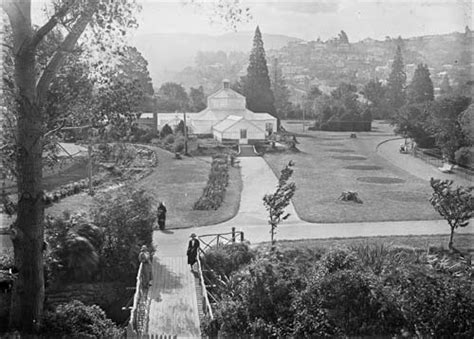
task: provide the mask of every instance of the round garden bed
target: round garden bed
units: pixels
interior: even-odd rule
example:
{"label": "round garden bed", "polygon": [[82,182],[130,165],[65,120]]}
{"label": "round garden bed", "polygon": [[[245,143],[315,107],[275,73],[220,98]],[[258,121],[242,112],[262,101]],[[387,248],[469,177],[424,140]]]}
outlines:
{"label": "round garden bed", "polygon": [[383,168],[384,167],[373,165],[352,165],[344,167],[345,169],[354,170],[369,170],[367,171],[376,170],[382,170]]}
{"label": "round garden bed", "polygon": [[352,153],[356,152],[354,150],[346,149],[328,149],[326,150],[330,152],[343,153]]}
{"label": "round garden bed", "polygon": [[381,184],[398,184],[403,183],[406,181],[404,180],[399,178],[387,177],[360,177],[356,180],[368,183]]}
{"label": "round garden bed", "polygon": [[346,156],[332,156],[332,158],[340,160],[350,160],[348,161],[355,160],[366,160],[367,158],[362,156],[348,155]]}

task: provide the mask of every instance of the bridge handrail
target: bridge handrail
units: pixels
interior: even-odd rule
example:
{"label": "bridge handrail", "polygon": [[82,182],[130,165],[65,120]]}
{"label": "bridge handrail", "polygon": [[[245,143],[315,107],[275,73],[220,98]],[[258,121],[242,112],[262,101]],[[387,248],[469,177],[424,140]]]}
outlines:
{"label": "bridge handrail", "polygon": [[[210,234],[201,235],[198,237],[204,246],[205,245],[203,249],[202,247],[203,253],[205,249],[211,248],[213,242],[216,241],[216,245],[219,246],[220,244],[220,239],[222,239],[226,241],[221,244],[225,245],[231,242],[234,243],[239,237],[241,242],[245,241],[244,240],[244,232],[242,231],[235,231],[235,227],[232,227],[232,231],[231,232]],[[207,241],[204,240],[204,238],[210,238],[208,237],[212,237],[212,239]],[[230,235],[230,238],[226,237]]]}
{"label": "bridge handrail", "polygon": [[214,319],[211,305],[209,301],[206,285],[202,271],[202,268],[199,253],[197,256],[197,260],[199,276],[202,288],[202,293],[204,300],[205,307],[204,308],[205,313],[209,316],[211,320]]}
{"label": "bridge handrail", "polygon": [[138,305],[141,292],[142,281],[142,277],[143,263],[140,263],[139,270],[138,268],[137,280],[135,288],[135,292],[132,309],[131,308],[131,313],[129,325],[134,332],[137,332],[138,328],[137,323],[137,317]]}
{"label": "bridge handrail", "polygon": [[[235,243],[238,238],[242,243],[244,240],[244,231],[236,231],[234,226],[231,230],[233,231],[225,233],[207,234],[198,236],[199,240],[207,246],[199,248],[199,252],[197,256],[197,260],[199,276],[202,288],[202,292],[204,300],[204,310],[207,315],[213,320],[213,313],[211,304],[209,300],[209,296],[210,294],[207,289],[205,279],[203,273],[202,266],[199,253],[205,254],[205,249],[211,248],[212,242],[217,239],[217,246],[219,246],[219,239],[222,238],[228,241],[222,244],[225,245],[231,242]],[[202,238],[213,237],[207,244]],[[230,235],[230,239],[225,237]]]}

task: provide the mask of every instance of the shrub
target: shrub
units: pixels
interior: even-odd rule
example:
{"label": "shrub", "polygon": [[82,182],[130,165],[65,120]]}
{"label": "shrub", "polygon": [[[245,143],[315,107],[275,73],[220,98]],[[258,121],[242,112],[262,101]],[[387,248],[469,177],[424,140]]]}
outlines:
{"label": "shrub", "polygon": [[112,280],[119,279],[126,281],[131,281],[135,278],[138,267],[138,255],[141,245],[147,245],[150,249],[152,245],[153,224],[155,219],[155,215],[152,208],[152,200],[143,189],[136,189],[130,186],[126,186],[118,190],[112,192],[108,192],[96,197],[91,213],[94,224],[103,229],[104,233],[104,244],[100,252],[101,260],[101,270],[107,278]]}
{"label": "shrub", "polygon": [[144,129],[134,126],[133,126],[131,130],[134,141],[142,143],[150,143],[152,139],[158,137],[158,134],[154,131],[150,129]]}
{"label": "shrub", "polygon": [[324,276],[319,282],[317,287],[320,305],[328,316],[329,321],[333,323],[343,334],[351,336],[356,335],[393,334],[399,332],[403,326],[403,319],[401,314],[397,309],[393,301],[388,298],[381,292],[382,288],[377,288],[378,282],[370,274],[363,271],[347,270],[341,270]]}
{"label": "shrub", "polygon": [[418,336],[423,337],[472,337],[474,333],[474,325],[472,321],[474,317],[474,297],[472,293],[472,283],[469,279],[453,277],[449,275],[436,273],[429,270],[423,270],[418,267],[414,268],[407,267],[394,271],[385,283],[392,288],[398,308],[402,313],[409,329]]}
{"label": "shrub", "polygon": [[174,144],[175,140],[175,136],[173,134],[169,134],[164,137],[164,143],[167,144],[171,145]]}
{"label": "shrub", "polygon": [[355,268],[359,262],[358,260],[352,251],[344,247],[336,247],[328,250],[322,257],[319,263],[319,265],[325,272],[330,273],[340,270],[344,270],[351,269]]}
{"label": "shrub", "polygon": [[160,132],[160,138],[162,138],[162,139],[171,134],[173,134],[173,130],[171,128],[168,124],[165,124]]}
{"label": "shrub", "polygon": [[107,318],[104,311],[98,305],[87,306],[79,301],[75,300],[66,304],[61,304],[52,312],[45,312],[42,333],[47,336],[81,338],[119,338],[124,335],[123,330],[116,326],[111,320]]}
{"label": "shrub", "polygon": [[235,243],[224,246],[215,247],[206,252],[205,256],[203,258],[203,265],[211,267],[213,272],[219,276],[230,276],[231,273],[237,270],[244,265],[248,264],[255,256],[255,252],[245,243]]}
{"label": "shrub", "polygon": [[69,218],[47,218],[45,226],[46,241],[48,245],[48,250],[46,259],[47,271],[51,280],[68,281],[74,281],[78,282],[91,279],[93,275],[97,270],[99,262],[99,253],[102,243],[102,231],[97,227],[88,223],[84,218],[76,216],[72,216]]}
{"label": "shrub", "polygon": [[456,163],[462,166],[467,167],[474,167],[474,147],[470,146],[472,147],[463,147],[459,149],[455,152],[455,159]]}

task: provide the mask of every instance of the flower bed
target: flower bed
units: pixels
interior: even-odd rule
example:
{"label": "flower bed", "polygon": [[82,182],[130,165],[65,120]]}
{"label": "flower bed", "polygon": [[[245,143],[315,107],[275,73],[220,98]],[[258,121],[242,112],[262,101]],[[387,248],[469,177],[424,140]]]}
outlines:
{"label": "flower bed", "polygon": [[215,156],[213,159],[207,185],[204,189],[202,195],[194,205],[193,210],[217,210],[221,205],[224,199],[227,186],[229,182],[229,178],[227,157],[223,156]]}

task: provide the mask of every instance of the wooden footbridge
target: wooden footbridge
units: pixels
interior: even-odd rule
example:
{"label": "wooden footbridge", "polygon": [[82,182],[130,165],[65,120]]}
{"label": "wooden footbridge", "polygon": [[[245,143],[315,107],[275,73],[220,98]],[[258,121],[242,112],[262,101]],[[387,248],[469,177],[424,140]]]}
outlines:
{"label": "wooden footbridge", "polygon": [[[127,338],[148,338],[152,339],[179,338],[198,338],[202,336],[200,325],[204,316],[213,318],[212,308],[209,299],[200,259],[192,272],[189,266],[185,255],[154,256],[152,267],[153,271],[153,280],[151,286],[142,283],[141,266],[137,278],[136,291],[127,332]],[[236,232],[234,227],[231,232],[226,233],[202,235],[198,237],[201,244],[201,256],[211,247],[226,245],[233,242],[245,240],[243,232]]]}

